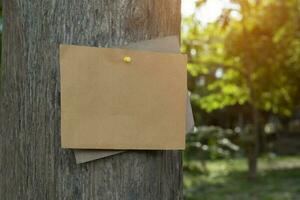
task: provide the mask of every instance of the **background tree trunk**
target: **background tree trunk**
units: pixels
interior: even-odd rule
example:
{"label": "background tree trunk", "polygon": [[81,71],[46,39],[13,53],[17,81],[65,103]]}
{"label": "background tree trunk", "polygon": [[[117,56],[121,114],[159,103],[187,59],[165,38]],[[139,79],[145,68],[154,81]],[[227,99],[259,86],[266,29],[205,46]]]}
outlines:
{"label": "background tree trunk", "polygon": [[127,200],[182,199],[182,166],[181,153],[177,151],[133,151],[82,165],[76,165],[72,151],[60,149],[60,94],[58,45],[60,43],[107,47],[126,44],[130,42],[170,35],[180,34],[180,0],[50,0],[25,1],[21,0],[3,0],[4,16],[2,84],[0,100],[0,198],[5,200],[24,199],[35,199],[39,200],[52,199],[102,199],[107,200],[116,199]]}
{"label": "background tree trunk", "polygon": [[251,180],[256,180],[257,176],[257,167],[259,152],[260,144],[259,140],[260,132],[260,117],[258,109],[254,106],[252,106],[252,115],[253,127],[251,132],[252,136],[252,139],[249,146],[248,157],[248,178]]}

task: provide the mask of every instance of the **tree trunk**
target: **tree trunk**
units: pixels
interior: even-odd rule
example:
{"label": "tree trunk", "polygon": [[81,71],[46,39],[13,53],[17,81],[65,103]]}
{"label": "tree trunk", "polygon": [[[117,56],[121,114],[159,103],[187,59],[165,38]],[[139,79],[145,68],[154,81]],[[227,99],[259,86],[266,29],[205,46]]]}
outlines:
{"label": "tree trunk", "polygon": [[58,48],[60,43],[107,47],[121,45],[131,42],[171,35],[178,35],[180,31],[180,0],[68,0],[38,0],[34,1],[14,0],[3,0],[4,12],[3,55],[1,86],[0,110],[0,198],[5,200],[26,199],[46,200],[69,199],[73,200],[82,199],[88,200],[97,199],[111,200],[116,199],[124,200],[128,199],[147,200],[159,199],[166,200],[182,199],[182,166],[181,153],[177,151],[132,151],[86,164],[76,165],[72,150],[64,150],[60,148],[60,98],[59,55]]}
{"label": "tree trunk", "polygon": [[259,153],[259,148],[260,140],[259,142],[260,130],[260,120],[259,111],[253,105],[252,110],[253,125],[252,136],[253,136],[252,139],[249,149],[248,156],[248,178],[251,180],[255,180],[257,176],[257,160]]}
{"label": "tree trunk", "polygon": [[253,146],[252,148],[253,148],[251,152],[249,152],[248,157],[248,176],[249,180],[255,180],[257,176],[257,155],[255,153],[255,148],[257,147]]}

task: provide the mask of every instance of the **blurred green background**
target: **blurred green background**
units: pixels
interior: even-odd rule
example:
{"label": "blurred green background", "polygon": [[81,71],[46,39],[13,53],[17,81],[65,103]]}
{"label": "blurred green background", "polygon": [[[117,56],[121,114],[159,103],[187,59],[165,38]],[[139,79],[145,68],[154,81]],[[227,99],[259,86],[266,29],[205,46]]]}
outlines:
{"label": "blurred green background", "polygon": [[[182,0],[182,52],[187,54],[189,59],[188,70],[188,86],[190,91],[196,124],[196,128],[187,136],[187,147],[184,153],[184,195],[186,200],[236,200],[295,200],[300,199],[300,90],[300,0]],[[0,30],[2,35],[2,17],[0,21]],[[2,4],[0,13],[2,15]]]}
{"label": "blurred green background", "polygon": [[188,83],[197,127],[187,138],[187,148],[184,154],[184,191],[185,199],[226,199],[230,200],[259,199],[281,200],[286,199],[300,199],[300,97],[300,0],[183,0],[182,5],[183,20],[182,25],[182,52],[186,53],[189,59],[188,70]]}

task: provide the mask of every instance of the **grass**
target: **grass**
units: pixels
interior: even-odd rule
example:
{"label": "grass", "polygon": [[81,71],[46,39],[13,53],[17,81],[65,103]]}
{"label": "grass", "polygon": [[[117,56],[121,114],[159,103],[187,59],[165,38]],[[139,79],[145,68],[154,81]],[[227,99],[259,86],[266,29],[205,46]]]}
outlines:
{"label": "grass", "polygon": [[300,199],[300,157],[278,157],[270,159],[264,158],[259,159],[259,171],[257,180],[253,182],[248,181],[246,177],[247,168],[246,164],[246,160],[241,159],[233,160],[226,160],[207,162],[208,173],[205,174],[201,173],[202,165],[197,161],[185,162],[184,181],[184,194],[186,200],[296,200]]}

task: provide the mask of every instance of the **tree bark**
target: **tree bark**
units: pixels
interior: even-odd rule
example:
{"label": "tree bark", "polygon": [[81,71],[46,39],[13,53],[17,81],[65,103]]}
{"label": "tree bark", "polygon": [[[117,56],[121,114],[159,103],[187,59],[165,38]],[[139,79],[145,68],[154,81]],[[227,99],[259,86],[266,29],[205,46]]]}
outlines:
{"label": "tree bark", "polygon": [[3,0],[4,12],[3,55],[1,83],[0,111],[0,197],[5,200],[24,199],[35,199],[39,200],[54,199],[83,199],[87,200],[96,199],[113,200],[111,199],[131,200],[182,199],[182,162],[181,153],[177,151],[132,151],[86,164],[76,165],[72,151],[60,149],[60,98],[59,55],[58,48],[60,43],[107,47],[122,45],[131,42],[171,35],[178,35],[180,31],[180,0],[49,0],[26,1],[20,0]]}

